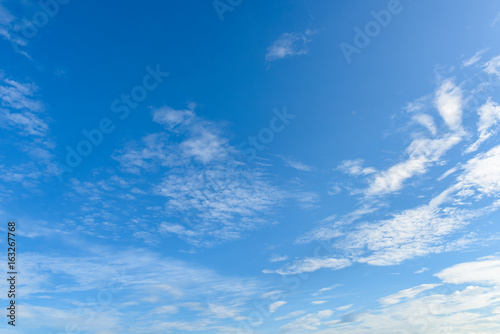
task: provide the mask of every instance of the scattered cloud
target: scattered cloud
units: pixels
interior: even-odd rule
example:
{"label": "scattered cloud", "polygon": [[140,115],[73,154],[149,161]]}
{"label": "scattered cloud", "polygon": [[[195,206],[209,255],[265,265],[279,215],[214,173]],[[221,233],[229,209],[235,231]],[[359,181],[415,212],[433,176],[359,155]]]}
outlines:
{"label": "scattered cloud", "polygon": [[466,163],[463,167],[464,171],[458,178],[459,182],[455,188],[456,189],[469,189],[474,190],[480,194],[477,195],[497,195],[500,191],[500,144],[483,153],[477,155]]}
{"label": "scattered cloud", "polygon": [[273,272],[282,275],[293,275],[302,273],[313,272],[320,269],[327,269],[336,270],[341,269],[347,267],[351,265],[351,261],[349,259],[337,258],[305,258],[286,265],[279,269]]}
{"label": "scattered cloud", "polygon": [[287,304],[287,302],[283,301],[279,301],[272,303],[269,307],[269,312],[272,313],[276,312],[277,309]]}
{"label": "scattered cloud", "polygon": [[320,300],[318,301],[312,301],[311,304],[316,305],[321,305],[326,303],[329,301]]}
{"label": "scattered cloud", "polygon": [[443,82],[437,91],[435,100],[436,106],[441,116],[444,120],[451,130],[456,131],[460,129],[462,125],[462,116],[463,94],[461,88],[456,86],[452,80],[448,79]]}
{"label": "scattered cloud", "polygon": [[291,158],[285,157],[280,156],[280,157],[286,164],[288,166],[295,169],[302,171],[312,171],[313,169],[313,167],[307,165],[299,161],[295,160]]}
{"label": "scattered cloud", "polygon": [[500,55],[493,57],[492,59],[485,63],[485,67],[484,69],[486,73],[493,75],[493,74],[496,75],[500,76]]}
{"label": "scattered cloud", "polygon": [[338,168],[345,173],[354,176],[364,176],[376,173],[375,169],[371,167],[363,167],[364,162],[361,158],[356,160],[347,160],[342,162]]}
{"label": "scattered cloud", "polygon": [[435,275],[437,277],[446,283],[457,284],[472,284],[495,285],[500,285],[500,258],[493,256],[479,259],[477,261],[462,263],[443,270]]}
{"label": "scattered cloud", "polygon": [[435,288],[441,284],[424,284],[408,289],[400,291],[394,294],[383,298],[379,300],[381,304],[385,305],[389,305],[396,304],[400,302],[405,299],[410,299],[414,298],[418,295],[423,292]]}
{"label": "scattered cloud", "polygon": [[346,311],[352,308],[353,304],[348,304],[350,305],[340,306],[342,307],[337,307],[336,310],[341,311]]}
{"label": "scattered cloud", "polygon": [[41,181],[57,174],[58,169],[54,161],[54,153],[55,144],[49,136],[50,129],[49,124],[50,120],[45,114],[45,106],[37,97],[38,87],[32,83],[22,83],[0,75],[0,127],[6,130],[3,136],[4,140],[12,142],[9,146],[21,153],[19,160],[14,164],[0,165],[0,179],[11,184],[16,184],[34,190]]}
{"label": "scattered cloud", "polygon": [[498,126],[500,123],[500,106],[496,103],[490,99],[478,109],[479,118],[478,125],[478,129],[479,137],[466,151],[466,153],[477,151],[480,145],[498,132]]}
{"label": "scattered cloud", "polygon": [[[28,329],[35,325],[39,328],[53,328],[54,324],[60,324],[62,329],[70,321],[81,325],[80,330],[85,331],[100,332],[104,329],[144,333],[143,329],[137,331],[133,329],[148,318],[151,328],[165,326],[166,321],[175,328],[182,328],[180,314],[185,315],[187,311],[196,311],[197,320],[189,321],[196,330],[197,321],[204,322],[205,331],[217,332],[223,320],[239,321],[246,318],[243,315],[246,303],[252,308],[250,302],[264,291],[264,285],[258,281],[250,278],[229,277],[218,274],[212,270],[169,258],[162,257],[158,254],[140,249],[130,249],[113,252],[95,247],[85,256],[42,255],[33,253],[25,253],[19,264],[23,269],[24,280],[23,289],[25,313],[26,319],[37,320],[44,310],[46,320],[27,323]],[[94,305],[79,302],[84,291],[89,297],[96,296],[98,302],[101,297],[106,301],[112,297],[113,303],[106,306],[106,312],[102,313],[102,322],[113,321],[100,328],[93,328],[95,324],[83,321],[82,309]],[[116,301],[123,300],[140,300],[149,315],[136,323],[133,308]],[[33,305],[40,294],[51,297],[56,303],[49,308]],[[62,282],[61,277],[68,278]]]}
{"label": "scattered cloud", "polygon": [[284,196],[281,190],[269,184],[262,174],[237,168],[232,169],[225,166],[218,166],[201,170],[190,167],[179,170],[172,170],[156,187],[156,193],[167,199],[166,208],[166,213],[175,216],[181,216],[194,232],[191,236],[184,234],[188,241],[198,245],[203,236],[221,240],[232,240],[240,238],[242,232],[254,229],[267,222],[263,217],[281,202]]}
{"label": "scattered cloud", "polygon": [[280,262],[288,260],[288,256],[275,256],[273,257],[269,260],[271,263]]}
{"label": "scattered cloud", "polygon": [[[401,291],[381,299],[381,308],[358,314],[354,322],[346,322],[341,319],[331,321],[327,323],[330,328],[315,333],[326,334],[331,332],[348,334],[369,333],[379,334],[397,332],[404,328],[409,332],[428,333],[441,333],[445,332],[464,333],[478,332],[483,333],[497,333],[500,329],[499,323],[500,317],[498,310],[500,305],[499,274],[499,260],[495,257],[488,257],[475,261],[459,264],[443,270],[435,275],[443,281],[436,284],[424,284]],[[449,284],[473,284],[460,289]]]}
{"label": "scattered cloud", "polygon": [[489,50],[490,49],[486,48],[476,52],[472,57],[462,62],[463,66],[467,67],[471,66],[475,64],[480,60],[481,60],[482,56],[485,52]]}
{"label": "scattered cloud", "polygon": [[427,114],[418,114],[414,116],[413,115],[413,120],[424,127],[429,130],[430,133],[434,136],[436,136],[438,131],[435,123],[433,117]]}
{"label": "scattered cloud", "polygon": [[498,13],[492,22],[490,26],[492,29],[499,21],[500,23],[500,13]]}
{"label": "scattered cloud", "polygon": [[330,291],[337,288],[341,286],[340,284],[336,284],[331,286],[319,289],[319,290],[312,294],[314,296],[318,296],[324,293],[325,292]]}
{"label": "scattered cloud", "polygon": [[434,164],[438,163],[446,152],[462,140],[462,134],[451,133],[435,139],[422,138],[414,139],[407,149],[408,159],[391,167],[384,171],[378,172],[370,183],[369,187],[365,190],[365,194],[369,196],[388,194],[400,190],[403,186],[406,180],[415,176],[423,174],[427,172],[428,168]]}
{"label": "scattered cloud", "polygon": [[331,317],[335,313],[331,310],[325,310],[315,313],[311,313],[303,316],[281,327],[282,330],[294,331],[305,330],[309,331],[318,329],[324,324],[325,320]]}
{"label": "scattered cloud", "polygon": [[307,29],[304,33],[285,33],[281,35],[279,39],[275,41],[267,48],[267,52],[265,57],[266,61],[271,62],[276,60],[294,56],[307,54],[309,50],[308,46],[311,40],[311,38],[316,32]]}
{"label": "scattered cloud", "polygon": [[297,317],[302,315],[306,313],[306,311],[300,310],[299,311],[295,311],[287,314],[283,316],[275,318],[275,321],[279,321],[288,319]]}
{"label": "scattered cloud", "polygon": [[420,274],[425,272],[429,270],[429,268],[423,267],[423,268],[417,271],[415,271],[416,274]]}

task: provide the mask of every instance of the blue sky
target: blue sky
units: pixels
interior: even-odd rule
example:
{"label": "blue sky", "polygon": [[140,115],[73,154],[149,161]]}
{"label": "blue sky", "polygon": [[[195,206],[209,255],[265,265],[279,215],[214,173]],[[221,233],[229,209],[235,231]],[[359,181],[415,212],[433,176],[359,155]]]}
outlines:
{"label": "blue sky", "polygon": [[[9,220],[17,221],[19,274],[18,321],[15,330],[3,320],[0,333],[321,333],[498,333],[500,329],[500,231],[498,227],[500,200],[500,85],[500,4],[494,1],[264,1],[88,1],[39,1],[0,1],[0,131],[0,214],[4,233]],[[8,304],[5,292],[0,299]]]}

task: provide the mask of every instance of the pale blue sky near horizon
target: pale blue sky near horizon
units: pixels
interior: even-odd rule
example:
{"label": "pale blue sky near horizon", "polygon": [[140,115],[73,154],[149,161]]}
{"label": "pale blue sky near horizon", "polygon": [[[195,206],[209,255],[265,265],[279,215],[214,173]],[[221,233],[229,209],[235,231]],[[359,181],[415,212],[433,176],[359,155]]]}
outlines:
{"label": "pale blue sky near horizon", "polygon": [[[498,333],[500,329],[500,230],[498,226],[500,199],[500,98],[498,81],[500,76],[500,4],[494,1],[293,1],[116,1],[0,1],[0,132],[0,229],[5,233],[8,220],[17,220],[19,275],[18,319],[15,329],[2,320],[0,333],[320,333]],[[0,291],[2,304],[8,303],[7,294]]]}

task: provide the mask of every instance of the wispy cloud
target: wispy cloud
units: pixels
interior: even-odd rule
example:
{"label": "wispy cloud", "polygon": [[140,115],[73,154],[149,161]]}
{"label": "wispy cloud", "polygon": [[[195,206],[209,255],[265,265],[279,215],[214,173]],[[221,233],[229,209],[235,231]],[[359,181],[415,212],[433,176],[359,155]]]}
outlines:
{"label": "wispy cloud", "polygon": [[273,272],[282,275],[293,275],[303,273],[312,272],[316,271],[320,269],[327,269],[336,270],[344,268],[349,266],[353,263],[349,259],[337,258],[305,258],[286,265],[281,268],[274,271],[266,271],[266,273]]}
{"label": "wispy cloud", "polygon": [[418,114],[414,116],[413,115],[413,120],[428,129],[430,133],[434,136],[437,135],[438,130],[434,121],[433,117],[427,114]]}
{"label": "wispy cloud", "polygon": [[282,330],[289,331],[306,331],[317,330],[323,325],[325,321],[333,315],[334,311],[330,310],[325,310],[315,313],[307,314],[281,327]]}
{"label": "wispy cloud", "polygon": [[472,57],[466,60],[464,60],[462,64],[466,67],[471,66],[479,62],[481,59],[484,53],[488,51],[490,49],[486,48],[476,52]]}
{"label": "wispy cloud", "polygon": [[426,173],[429,167],[440,161],[444,154],[462,140],[461,134],[452,133],[436,139],[420,138],[413,140],[407,149],[408,159],[376,174],[369,186],[365,191],[367,195],[372,196],[386,194],[401,190],[405,181],[412,177]]}
{"label": "wispy cloud", "polygon": [[[441,117],[452,132],[444,134],[437,138],[427,138],[423,136],[419,136],[411,142],[406,151],[408,159],[394,165],[387,170],[378,172],[370,182],[369,187],[365,190],[365,194],[371,196],[387,194],[401,190],[405,181],[417,175],[425,174],[431,166],[440,162],[440,160],[450,149],[463,140],[464,133],[462,129],[462,116],[463,98],[462,90],[458,87],[449,79],[442,83],[435,93],[435,103]],[[429,115],[420,113],[414,116],[413,120],[423,125],[435,136],[438,131],[433,120]]]}
{"label": "wispy cloud", "polygon": [[319,290],[312,294],[314,296],[318,296],[324,293],[340,287],[342,285],[338,284],[336,284],[331,286],[319,289]]}
{"label": "wispy cloud", "polygon": [[[458,144],[470,140],[462,124],[464,102],[464,91],[450,79],[444,79],[430,98],[418,99],[419,107],[407,111],[417,114],[410,117],[412,122],[416,122],[427,128],[432,136],[418,132],[412,133],[412,140],[405,150],[406,160],[395,164],[387,169],[380,171],[364,166],[364,159],[344,161],[337,169],[351,176],[363,177],[370,185],[362,191],[352,191],[354,195],[365,194],[360,200],[358,209],[343,215],[333,217],[297,239],[297,245],[319,240],[328,250],[329,255],[325,257],[318,256],[296,259],[276,270],[267,271],[287,275],[314,271],[321,269],[337,270],[356,263],[366,263],[378,266],[399,264],[409,259],[426,255],[465,249],[478,242],[483,236],[466,232],[466,227],[472,222],[498,209],[500,204],[497,199],[500,195],[500,159],[500,150],[498,146],[477,154],[467,161],[460,161],[437,179],[441,182],[449,182],[448,186],[423,203],[403,210],[392,210],[388,201],[378,199],[379,195],[389,194],[402,190],[408,179],[428,173],[432,167],[446,165],[445,154]],[[498,105],[486,96],[477,114],[479,138],[487,138],[494,135],[495,125],[499,123]],[[386,218],[372,218],[359,222],[357,221],[383,208],[386,213]],[[434,106],[441,118],[443,127],[429,114]],[[422,192],[415,189],[415,193]],[[418,198],[427,198],[423,195]]]}
{"label": "wispy cloud", "polygon": [[[411,332],[428,333],[437,333],[449,331],[456,333],[480,332],[485,333],[494,333],[500,330],[498,311],[500,303],[500,293],[498,289],[499,266],[497,258],[491,257],[456,265],[441,271],[436,276],[441,279],[442,283],[423,284],[418,286],[403,290],[381,299],[381,307],[358,315],[355,322],[338,319],[327,323],[332,328],[317,333],[325,334],[332,331],[349,334],[360,333],[372,333],[379,334],[400,331],[402,327]],[[465,287],[458,290],[456,286],[443,283],[460,284],[469,284]]]}
{"label": "wispy cloud", "polygon": [[492,59],[485,63],[484,68],[485,72],[489,74],[500,76],[500,55],[493,57]]}
{"label": "wispy cloud", "polygon": [[462,114],[463,94],[461,88],[456,86],[452,80],[448,79],[443,82],[439,88],[436,93],[436,97],[435,102],[438,110],[440,114],[444,120],[451,130],[455,131],[459,130],[462,124]]}
{"label": "wispy cloud", "polygon": [[491,255],[490,257],[482,258],[472,262],[461,263],[443,270],[435,275],[436,276],[446,283],[459,284],[463,284],[467,283],[472,284],[500,285],[500,258]]}
{"label": "wispy cloud", "polygon": [[269,307],[269,312],[272,313],[276,312],[277,309],[287,304],[287,302],[283,301],[279,301],[272,303]]}
{"label": "wispy cloud", "polygon": [[306,313],[305,311],[301,310],[297,311],[291,312],[283,316],[275,318],[275,321],[279,321],[288,319],[297,317],[302,315]]}
{"label": "wispy cloud", "polygon": [[339,167],[338,166],[339,169],[347,174],[354,176],[364,176],[376,173],[376,169],[375,169],[371,167],[363,167],[364,160],[362,159],[358,159],[354,160],[349,160],[343,161]]}
{"label": "wispy cloud", "polygon": [[288,260],[288,257],[286,256],[275,256],[273,257],[269,260],[271,263],[280,262]]}
{"label": "wispy cloud", "polygon": [[477,151],[480,145],[498,132],[498,126],[500,123],[500,106],[494,102],[490,99],[478,109],[479,119],[477,127],[478,127],[478,133],[479,137],[466,151],[466,153]]}
{"label": "wispy cloud", "polygon": [[425,272],[429,270],[430,269],[425,267],[419,270],[415,271],[416,274],[420,274]]}
{"label": "wispy cloud", "polygon": [[402,300],[414,298],[421,293],[425,291],[433,289],[441,284],[423,284],[409,289],[403,290],[389,296],[380,299],[380,303],[384,305],[389,305],[396,304],[402,301]]}
{"label": "wispy cloud", "polygon": [[286,165],[292,168],[302,171],[306,171],[306,172],[314,170],[313,169],[313,167],[307,165],[302,162],[295,160],[289,157],[280,156],[280,158],[284,161]]}
{"label": "wispy cloud", "polygon": [[18,184],[25,188],[35,189],[41,179],[56,176],[57,168],[53,161],[53,153],[55,145],[49,136],[50,132],[49,124],[50,119],[45,112],[45,106],[38,98],[37,94],[38,88],[34,83],[22,83],[6,77],[0,76],[0,127],[7,130],[4,134],[4,139],[10,140],[15,143],[13,147],[21,153],[22,159],[16,164],[0,165],[1,179],[6,182]]}
{"label": "wispy cloud", "polygon": [[[260,282],[250,278],[227,277],[219,274],[210,269],[163,257],[158,254],[139,249],[132,249],[109,252],[95,249],[88,254],[80,256],[43,255],[27,252],[20,263],[26,280],[23,284],[25,317],[34,320],[24,328],[35,326],[49,329],[64,328],[69,323],[79,324],[79,330],[98,332],[105,330],[112,331],[129,331],[145,333],[139,326],[147,317],[151,328],[188,328],[180,323],[191,324],[190,330],[201,330],[195,326],[198,322],[203,323],[204,330],[213,332],[226,325],[225,319],[231,322],[246,319],[242,314],[253,298],[264,291],[264,285]],[[97,329],[97,324],[86,322],[83,312],[90,308],[96,303],[95,299],[89,306],[79,302],[81,293],[97,297],[97,304],[104,293],[106,302],[106,312],[100,312],[96,322],[104,327]],[[140,319],[133,316],[133,306],[117,302],[121,300],[138,300],[145,309],[150,310],[149,315]],[[40,304],[39,295],[50,296],[55,302],[49,307]],[[63,283],[54,285],[61,277],[70,278]],[[44,315],[45,320],[35,321]],[[109,304],[111,297],[114,303]],[[276,304],[275,309],[282,305]],[[181,312],[184,320],[180,319]]]}
{"label": "wispy cloud", "polygon": [[311,30],[307,30],[303,33],[294,33],[294,32],[282,34],[279,39],[275,41],[267,48],[267,52],[265,57],[266,61],[271,62],[276,60],[294,56],[307,54],[309,50],[308,46],[311,41],[311,37],[317,32]]}
{"label": "wispy cloud", "polygon": [[[165,106],[152,109],[153,120],[168,130],[149,134],[137,141],[127,143],[123,149],[116,150],[113,155],[123,172],[135,175],[147,175],[153,196],[160,196],[165,202],[164,216],[156,215],[155,220],[161,219],[154,229],[157,233],[156,238],[161,237],[176,236],[196,246],[212,246],[219,242],[238,239],[246,232],[274,222],[273,212],[286,201],[295,201],[300,208],[309,210],[316,208],[320,198],[317,193],[300,189],[298,184],[293,184],[293,191],[277,186],[261,169],[251,167],[242,162],[239,153],[231,144],[221,127],[196,115],[194,103],[187,108],[179,110]],[[310,167],[300,164],[294,167],[305,169]],[[128,194],[129,197],[145,197],[138,194]]]}

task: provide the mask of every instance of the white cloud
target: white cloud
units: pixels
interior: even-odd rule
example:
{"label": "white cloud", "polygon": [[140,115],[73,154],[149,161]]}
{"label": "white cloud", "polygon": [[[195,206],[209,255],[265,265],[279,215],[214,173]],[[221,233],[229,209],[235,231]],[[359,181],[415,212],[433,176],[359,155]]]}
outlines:
{"label": "white cloud", "polygon": [[437,91],[435,100],[436,106],[440,114],[450,129],[456,131],[460,129],[462,125],[462,90],[454,84],[452,80],[448,79],[443,82]]}
{"label": "white cloud", "polygon": [[311,295],[316,296],[320,295],[325,292],[330,291],[337,288],[341,286],[340,284],[336,284],[331,286],[320,289]]}
{"label": "white cloud", "polygon": [[8,26],[13,22],[15,18],[2,4],[1,2],[0,4],[0,25],[3,26]]}
{"label": "white cloud", "polygon": [[[312,241],[319,240],[329,240],[334,238],[343,236],[344,232],[338,227],[341,226],[349,225],[366,215],[374,212],[378,210],[378,208],[370,204],[363,204],[358,208],[351,212],[340,217],[338,217],[335,215],[330,216],[320,221],[320,223],[325,223],[329,224],[329,225],[316,228],[302,236],[296,239],[296,243],[299,244],[308,243]],[[333,225],[328,223],[332,223],[333,221]]]}
{"label": "white cloud", "polygon": [[332,316],[334,312],[331,310],[325,310],[315,313],[311,313],[303,316],[281,327],[282,330],[294,331],[305,330],[309,331],[316,330],[323,325],[324,321]]}
{"label": "white cloud", "polygon": [[459,284],[466,284],[464,283],[473,284],[500,285],[500,258],[496,257],[487,257],[471,262],[461,263],[443,270],[435,275],[436,276],[446,283]]}
{"label": "white cloud", "polygon": [[299,161],[295,160],[291,158],[285,157],[280,156],[280,157],[286,164],[288,166],[295,169],[302,171],[312,171],[313,169],[313,167],[307,165]]}
{"label": "white cloud", "polygon": [[188,123],[194,119],[195,117],[194,113],[192,109],[182,110],[176,110],[168,106],[164,106],[157,109],[153,110],[153,120],[158,123],[164,126],[170,130],[183,123]]}
{"label": "white cloud", "polygon": [[198,161],[204,163],[209,163],[215,160],[221,161],[227,157],[227,141],[206,129],[205,128],[201,128],[196,136],[184,141],[180,144],[180,148],[185,156],[194,158]]}
{"label": "white cloud", "polygon": [[302,273],[313,272],[320,269],[329,269],[336,270],[347,267],[351,265],[351,261],[347,259],[339,258],[306,258],[301,260],[298,260],[279,269],[275,271],[277,273],[281,275],[293,275]]}
{"label": "white cloud", "polygon": [[494,74],[500,76],[500,55],[499,55],[486,62],[485,65],[485,72],[489,74]]}
{"label": "white cloud", "polygon": [[[139,143],[134,142],[128,143],[124,149],[115,151],[112,157],[121,164],[122,169],[128,172],[138,174],[143,170],[148,172],[157,171],[159,167],[172,167],[186,165],[196,162],[205,164],[219,162],[232,157],[235,150],[229,146],[227,139],[219,135],[216,126],[196,116],[194,112],[195,104],[190,104],[190,110],[178,110],[165,106],[153,110],[153,120],[165,127],[169,132],[163,132],[146,135]],[[171,134],[182,135],[182,139]]]}
{"label": "white cloud", "polygon": [[439,161],[446,152],[462,140],[461,134],[449,134],[437,139],[420,138],[413,140],[407,150],[409,157],[406,161],[397,164],[384,171],[377,173],[367,189],[365,190],[365,194],[371,196],[391,193],[400,190],[403,186],[404,181],[416,175],[427,173],[427,168]]}
{"label": "white cloud", "polygon": [[[468,224],[468,220],[473,214],[450,208],[442,209],[428,205],[425,205],[394,214],[392,218],[376,222],[364,223],[348,231],[340,230],[331,245],[326,245],[340,254],[344,253],[344,258],[337,256],[329,258],[307,258],[290,263],[275,271],[277,274],[288,275],[314,271],[325,268],[336,270],[349,266],[353,262],[367,263],[371,265],[381,266],[394,265],[416,257],[434,253],[438,253],[460,249],[468,246],[468,244],[474,240],[467,237],[446,243],[448,237],[459,231]],[[324,227],[325,232],[336,230],[334,228]]]}
{"label": "white cloud", "polygon": [[199,237],[207,237],[218,240],[232,240],[240,238],[241,232],[254,229],[267,222],[264,218],[273,208],[280,204],[284,196],[279,189],[267,183],[264,177],[259,173],[245,170],[236,167],[220,166],[201,170],[192,168],[171,171],[156,188],[156,193],[168,199],[166,205],[168,214],[177,215],[181,214],[189,225],[189,229],[195,231],[195,238],[187,238],[188,241],[199,244]]}
{"label": "white cloud", "polygon": [[[126,332],[145,333],[167,321],[175,328],[183,327],[177,314],[186,310],[193,311],[186,322],[193,326],[191,330],[201,330],[196,325],[202,323],[206,332],[220,332],[221,320],[228,319],[238,322],[246,318],[242,315],[246,304],[251,309],[251,302],[265,290],[262,283],[254,279],[223,276],[212,270],[169,258],[141,249],[117,250],[92,246],[85,249],[86,254],[81,256],[42,255],[33,253],[25,253],[19,263],[22,267],[24,280],[22,284],[24,302],[22,312],[27,322],[23,325],[28,330],[35,327],[45,329],[47,333],[63,327],[69,322],[77,322],[80,326],[79,331],[97,333]],[[95,322],[86,322],[82,312],[94,307],[103,307],[107,310],[100,312]],[[116,302],[125,300],[137,300],[149,311],[138,319],[135,313],[135,307],[130,309],[130,303]],[[52,299],[51,308],[36,305],[47,301],[38,299],[41,294]],[[140,329],[145,320],[151,325],[147,330]],[[83,292],[89,297],[85,303],[80,297]],[[170,319],[175,319],[178,325],[173,325]],[[101,295],[104,302],[99,302]],[[164,332],[158,329],[153,332]],[[5,287],[6,281],[0,285]],[[45,317],[40,319],[44,311]]]}
{"label": "white cloud", "polygon": [[458,177],[460,188],[465,189],[471,187],[483,194],[490,195],[497,195],[500,191],[500,145],[499,145],[484,153],[480,153],[475,157],[467,162],[463,167],[464,173]]}
{"label": "white cloud", "polygon": [[498,333],[500,329],[500,314],[494,310],[500,307],[499,273],[500,263],[498,257],[488,257],[471,262],[463,263],[445,269],[436,275],[443,283],[460,284],[474,283],[454,292],[455,287],[442,283],[424,284],[397,292],[389,296],[380,299],[382,307],[367,312],[359,313],[354,317],[345,317],[325,323],[332,328],[315,332],[321,334],[335,333],[358,334],[373,334],[398,333],[402,330],[413,333],[480,333],[491,334]]}
{"label": "white cloud", "polygon": [[20,47],[27,45],[27,40],[24,38],[18,35],[19,30],[22,29],[25,24],[25,22],[14,15],[0,2],[0,35],[6,40],[10,42],[15,52],[21,54],[25,56],[29,59],[31,59],[30,55],[24,51],[20,50],[19,46]]}
{"label": "white cloud", "polygon": [[357,231],[349,233],[346,238],[345,245],[348,249],[357,250],[366,249],[373,254],[360,257],[357,261],[374,265],[387,265],[398,264],[405,260],[431,253],[437,253],[447,250],[442,244],[445,237],[458,230],[467,224],[463,217],[457,212],[442,212],[429,206],[422,206],[418,208],[407,210],[395,215],[392,219],[386,220],[373,224],[365,224],[358,227]]}
{"label": "white cloud", "polygon": [[271,263],[280,262],[288,260],[288,256],[275,256],[273,257],[269,260]]}
{"label": "white cloud", "polygon": [[272,313],[276,312],[277,309],[287,304],[287,302],[283,301],[279,301],[272,303],[269,307],[269,312]]}
{"label": "white cloud", "polygon": [[36,189],[39,183],[44,179],[48,179],[58,174],[58,169],[55,165],[53,153],[55,146],[49,136],[49,118],[45,115],[44,106],[35,96],[38,89],[34,83],[22,83],[0,76],[0,128],[8,129],[3,136],[4,140],[14,143],[13,148],[18,150],[18,162],[14,164],[0,165],[0,177],[3,181],[17,184],[25,188]]}
{"label": "white cloud", "polygon": [[190,237],[195,236],[195,232],[188,230],[183,226],[178,224],[162,223],[159,228],[159,232],[162,233],[170,233],[175,234],[181,236],[185,236]]}
{"label": "white cloud", "polygon": [[498,13],[492,22],[490,26],[492,29],[499,21],[500,23],[500,13]]}
{"label": "white cloud", "polygon": [[500,123],[500,106],[494,102],[490,99],[484,104],[479,108],[478,113],[480,118],[478,122],[478,128],[479,136],[478,140],[469,147],[466,151],[466,154],[477,150],[481,144],[498,132],[498,127]]}
{"label": "white cloud", "polygon": [[291,312],[283,316],[275,318],[275,321],[279,321],[283,320],[297,317],[302,315],[306,313],[305,311],[301,310],[297,311]]}
{"label": "white cloud", "polygon": [[437,135],[437,128],[435,124],[434,120],[431,115],[425,114],[418,114],[414,116],[413,115],[413,120],[426,128],[430,131],[433,136]]}
{"label": "white cloud", "polygon": [[342,307],[337,307],[336,310],[341,311],[345,311],[350,309],[351,307],[352,309],[353,304],[348,304],[350,305],[340,306]]}
{"label": "white cloud", "polygon": [[396,304],[400,302],[405,299],[410,299],[415,297],[421,293],[428,290],[433,289],[441,284],[423,284],[418,286],[408,289],[400,291],[399,292],[383,298],[379,300],[381,304],[385,305],[389,305]]}
{"label": "white cloud", "polygon": [[423,267],[423,268],[417,271],[415,271],[416,274],[420,274],[425,272],[429,270],[429,268]]}
{"label": "white cloud", "polygon": [[165,306],[163,306],[155,308],[152,312],[154,314],[174,314],[178,312],[179,310],[179,308],[175,306],[169,305]]}
{"label": "white cloud", "polygon": [[210,303],[208,303],[208,306],[207,313],[214,317],[218,319],[227,319],[229,318],[237,321],[244,317],[240,316],[241,309],[240,311],[237,307],[233,307],[221,305]]}
{"label": "white cloud", "polygon": [[21,135],[46,136],[49,128],[47,122],[41,119],[37,114],[43,111],[43,105],[38,101],[32,98],[38,88],[33,84],[27,83],[23,84],[9,79],[3,79],[3,84],[0,85],[0,99],[2,108],[0,108],[0,126],[11,128],[19,130]]}
{"label": "white cloud", "polygon": [[139,174],[143,171],[154,172],[160,167],[169,167],[183,164],[178,148],[170,143],[169,136],[165,133],[149,134],[142,138],[140,143],[131,142],[126,145],[124,149],[118,150],[114,152],[112,157],[120,163],[120,167],[126,172],[130,173]]}
{"label": "white cloud", "polygon": [[285,33],[281,35],[279,39],[273,42],[267,49],[267,53],[265,59],[269,62],[288,57],[307,54],[309,52],[308,45],[310,42],[310,37],[316,33],[308,30],[304,33]]}
{"label": "white cloud", "polygon": [[470,58],[464,61],[463,62],[463,66],[468,67],[475,64],[481,59],[483,54],[487,51],[488,51],[488,48],[477,51],[471,58]]}
{"label": "white cloud", "polygon": [[316,305],[321,305],[326,303],[329,301],[319,300],[317,301],[312,301],[311,304]]}
{"label": "white cloud", "polygon": [[358,160],[347,160],[342,162],[338,168],[345,173],[351,175],[356,176],[365,175],[369,175],[377,172],[376,171],[375,169],[371,167],[363,167],[364,160],[360,159],[356,159]]}
{"label": "white cloud", "polygon": [[[22,314],[26,320],[22,326],[23,330],[21,334],[38,332],[45,329],[47,333],[52,333],[48,328],[55,330],[63,328],[71,328],[68,326],[76,326],[80,330],[89,333],[108,333],[124,331],[123,320],[120,313],[112,308],[106,308],[98,312],[93,311],[90,307],[84,308],[85,307],[72,309],[41,306],[33,305],[25,302],[17,306],[19,314]],[[88,321],[91,317],[92,321]],[[27,329],[29,332],[23,331]]]}

